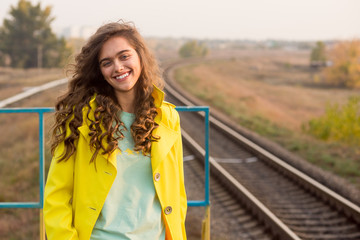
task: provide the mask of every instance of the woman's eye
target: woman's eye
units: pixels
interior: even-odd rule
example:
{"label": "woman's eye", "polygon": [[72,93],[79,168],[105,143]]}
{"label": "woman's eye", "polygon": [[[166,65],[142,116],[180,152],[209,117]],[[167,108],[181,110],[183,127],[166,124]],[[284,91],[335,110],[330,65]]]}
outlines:
{"label": "woman's eye", "polygon": [[129,55],[121,55],[120,58],[121,60],[125,60],[129,58]]}
{"label": "woman's eye", "polygon": [[105,62],[103,62],[102,65],[104,67],[106,67],[110,65],[112,63],[109,61]]}

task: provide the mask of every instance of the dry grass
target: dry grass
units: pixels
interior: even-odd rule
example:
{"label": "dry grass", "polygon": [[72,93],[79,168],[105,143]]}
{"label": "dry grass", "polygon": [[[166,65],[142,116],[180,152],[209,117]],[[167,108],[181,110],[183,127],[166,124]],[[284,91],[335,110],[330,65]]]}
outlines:
{"label": "dry grass", "polygon": [[307,67],[307,55],[300,53],[294,54],[289,52],[290,57],[285,53],[279,56],[279,53],[275,52],[273,57],[270,52],[262,56],[243,56],[226,60],[221,60],[211,61],[183,69],[184,73],[189,70],[196,80],[190,83],[197,88],[192,91],[205,94],[207,98],[215,99],[225,95],[227,97],[222,100],[226,103],[235,102],[240,105],[238,110],[244,111],[249,114],[261,116],[274,122],[288,127],[292,129],[299,129],[302,123],[314,117],[319,116],[324,112],[324,107],[328,102],[332,103],[336,102],[341,104],[347,101],[348,96],[359,94],[360,91],[356,91],[339,89],[326,89],[306,87],[313,84],[312,77],[316,72]]}
{"label": "dry grass", "polygon": [[323,114],[327,103],[337,103],[342,104],[346,103],[349,96],[358,95],[360,90],[332,89],[318,87],[313,79],[318,72],[308,67],[309,52],[262,51],[246,51],[239,52],[231,58],[224,60],[208,60],[203,63],[191,65],[175,70],[175,76],[178,82],[191,93],[208,102],[210,106],[219,109],[240,124],[278,143],[293,152],[329,171],[333,172],[348,179],[360,188],[360,162],[358,158],[360,152],[353,147],[335,143],[322,142],[304,134],[301,130],[301,125],[312,119]]}
{"label": "dry grass", "polygon": [[18,69],[4,68],[0,67],[0,100],[2,100],[12,96],[15,94],[22,92],[26,88],[35,86],[40,85],[49,81],[59,79],[64,77],[63,69]]}
{"label": "dry grass", "polygon": [[[38,143],[39,139],[38,134],[38,114],[22,113],[20,114],[0,114],[0,180],[0,202],[39,202],[39,166]],[[0,209],[0,239],[9,239],[13,240],[28,239],[39,239],[39,209]],[[6,85],[6,89],[1,88],[0,92],[6,92],[7,97],[11,95],[6,91],[15,92],[17,86],[20,91],[23,86],[31,86],[40,84],[63,77],[60,70],[43,70],[43,75],[37,79],[35,70],[23,71],[25,70],[7,70],[1,69],[3,75],[0,78],[0,83],[3,87],[7,80],[12,79],[13,83]],[[66,86],[62,86],[43,93],[40,93],[30,98],[14,104],[9,107],[50,107],[54,106],[56,96],[59,96]],[[45,115],[45,130],[46,142],[48,142],[50,126],[52,123],[52,113]],[[50,158],[49,146],[47,144],[46,149],[46,173],[49,166]],[[5,76],[5,71],[9,71],[7,76]],[[4,98],[1,93],[1,98]]]}

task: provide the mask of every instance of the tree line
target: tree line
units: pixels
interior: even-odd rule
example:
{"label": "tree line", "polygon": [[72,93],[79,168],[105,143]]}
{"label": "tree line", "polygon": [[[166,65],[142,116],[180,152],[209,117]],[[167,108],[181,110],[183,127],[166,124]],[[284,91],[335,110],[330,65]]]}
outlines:
{"label": "tree line", "polygon": [[9,18],[3,20],[3,24],[0,28],[0,66],[8,66],[16,68],[43,68],[41,67],[47,68],[63,66],[71,53],[71,49],[66,46],[66,42],[64,38],[58,38],[51,29],[51,24],[55,19],[51,14],[51,7],[48,6],[43,8],[40,3],[33,5],[30,1],[24,0],[19,0],[18,5],[10,7]]}

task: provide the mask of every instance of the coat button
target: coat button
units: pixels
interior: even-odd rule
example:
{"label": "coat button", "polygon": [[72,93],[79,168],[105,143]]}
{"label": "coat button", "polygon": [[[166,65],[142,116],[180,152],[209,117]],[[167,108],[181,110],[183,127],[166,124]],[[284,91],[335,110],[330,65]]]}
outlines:
{"label": "coat button", "polygon": [[165,214],[168,215],[172,212],[172,207],[171,206],[167,206],[164,211]]}
{"label": "coat button", "polygon": [[155,181],[159,181],[160,179],[160,173],[155,173],[154,179]]}

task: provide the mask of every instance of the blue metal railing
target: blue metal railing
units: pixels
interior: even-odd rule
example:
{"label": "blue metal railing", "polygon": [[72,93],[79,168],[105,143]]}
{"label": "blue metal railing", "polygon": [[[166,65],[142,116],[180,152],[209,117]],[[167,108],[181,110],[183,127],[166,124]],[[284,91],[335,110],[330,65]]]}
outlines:
{"label": "blue metal railing", "polygon": [[[44,113],[54,112],[54,108],[0,108],[0,113],[37,113],[39,116],[39,198],[39,202],[0,202],[0,208],[36,208],[40,209],[40,239],[45,239],[45,232],[43,224],[43,216],[42,209],[43,209],[45,177],[44,150],[45,149],[44,142]],[[210,205],[209,192],[210,194],[209,169],[209,107],[189,106],[179,106],[175,109],[180,112],[205,112],[205,200],[196,201],[192,200],[188,202],[188,206],[203,206],[207,207]]]}
{"label": "blue metal railing", "polygon": [[43,116],[45,112],[46,113],[52,112],[55,110],[52,108],[6,108],[0,109],[0,113],[39,113],[39,197],[39,202],[0,202],[0,208],[37,208],[42,209],[43,207],[44,181],[45,175],[44,173],[45,171],[44,160],[44,120]]}
{"label": "blue metal railing", "polygon": [[199,106],[179,106],[175,109],[180,112],[204,112],[205,114],[205,199],[202,201],[196,201],[192,200],[188,201],[188,206],[209,206],[210,204],[210,185],[209,154],[209,107]]}
{"label": "blue metal railing", "polygon": [[44,148],[45,150],[44,141],[44,113],[54,112],[54,108],[0,108],[0,114],[3,113],[38,113],[39,117],[39,202],[0,202],[0,208],[36,208],[40,209],[40,240],[45,240],[45,229],[43,217],[43,211],[44,191],[45,179]]}

